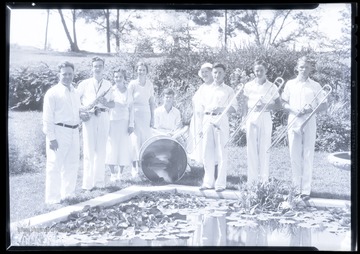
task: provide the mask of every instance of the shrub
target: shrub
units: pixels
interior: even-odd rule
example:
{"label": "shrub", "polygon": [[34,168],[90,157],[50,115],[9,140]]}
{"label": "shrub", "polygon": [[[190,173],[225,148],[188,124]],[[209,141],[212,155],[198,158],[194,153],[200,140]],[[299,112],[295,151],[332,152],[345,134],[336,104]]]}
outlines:
{"label": "shrub", "polygon": [[324,151],[328,152],[345,151],[350,151],[351,131],[350,116],[345,112],[349,112],[349,103],[333,102],[329,107],[326,113],[320,114],[317,117],[317,124],[318,122],[317,131],[316,150]]}

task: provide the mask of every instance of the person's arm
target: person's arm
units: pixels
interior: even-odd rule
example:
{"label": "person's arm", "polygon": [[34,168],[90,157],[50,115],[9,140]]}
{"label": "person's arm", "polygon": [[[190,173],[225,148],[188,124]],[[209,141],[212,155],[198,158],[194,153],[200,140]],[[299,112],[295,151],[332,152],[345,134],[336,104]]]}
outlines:
{"label": "person's arm", "polygon": [[129,117],[128,132],[130,135],[134,130],[134,110],[132,101],[129,105],[128,110],[129,108]]}
{"label": "person's arm", "polygon": [[47,138],[50,142],[50,149],[54,150],[55,152],[58,148],[58,143],[56,139],[55,126],[54,112],[55,106],[55,100],[52,95],[52,91],[48,91],[45,95],[44,97],[43,110],[43,131]]}
{"label": "person's arm", "polygon": [[154,120],[152,128],[157,129],[159,128],[160,119],[158,111],[158,109],[155,109],[154,112]]}
{"label": "person's arm", "polygon": [[151,95],[149,99],[150,112],[151,116],[150,121],[150,126],[151,128],[154,127],[154,117],[155,103],[154,92],[153,85],[151,85],[151,92],[150,90]]}
{"label": "person's arm", "polygon": [[175,123],[176,126],[175,131],[180,129],[181,127],[182,129],[182,122],[181,113],[178,109],[177,111],[177,115]]}

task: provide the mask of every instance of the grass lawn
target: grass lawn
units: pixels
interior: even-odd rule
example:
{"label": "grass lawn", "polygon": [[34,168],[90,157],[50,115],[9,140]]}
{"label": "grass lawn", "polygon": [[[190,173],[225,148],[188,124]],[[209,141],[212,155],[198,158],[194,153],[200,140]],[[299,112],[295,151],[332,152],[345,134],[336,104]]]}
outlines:
{"label": "grass lawn", "polygon": [[[151,186],[155,184],[147,180],[132,180],[131,175],[129,170],[124,172],[122,182],[116,186],[110,185],[103,189],[98,189],[86,194],[81,190],[82,172],[82,162],[81,162],[78,175],[77,192],[78,196],[76,198],[67,200],[63,203],[58,205],[46,206],[44,202],[45,178],[45,151],[44,147],[45,141],[45,137],[41,130],[41,112],[9,112],[8,122],[9,136],[10,165],[9,172],[17,171],[10,167],[28,167],[24,173],[18,174],[9,174],[9,196],[10,218],[11,222],[27,218],[57,209],[67,205],[73,204],[87,200],[100,195],[119,190],[134,184],[141,185]],[[350,199],[351,187],[351,182],[350,171],[342,170],[337,168],[330,164],[327,160],[328,153],[322,152],[315,152],[313,176],[312,191],[312,197]],[[246,180],[246,147],[230,147],[229,156],[228,183],[227,188],[237,190]],[[290,183],[291,179],[291,173],[289,155],[287,147],[274,148],[271,152],[270,167],[270,175],[280,180]],[[196,186],[200,186],[203,175],[203,169],[198,167],[191,167],[191,170],[184,175],[182,179],[177,182],[178,184]],[[110,172],[107,168],[106,175],[106,180],[109,185]]]}

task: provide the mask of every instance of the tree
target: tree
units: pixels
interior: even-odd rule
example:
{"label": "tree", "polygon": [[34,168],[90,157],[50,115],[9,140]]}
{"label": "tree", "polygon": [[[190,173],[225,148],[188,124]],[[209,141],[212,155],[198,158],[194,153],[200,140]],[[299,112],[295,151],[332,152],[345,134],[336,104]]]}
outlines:
{"label": "tree", "polygon": [[285,46],[291,42],[298,41],[296,40],[303,37],[312,38],[317,38],[318,35],[313,28],[317,27],[319,16],[313,15],[309,12],[289,9],[290,10],[229,10],[228,25],[228,33],[230,37],[235,37],[241,33],[247,36],[259,46],[273,46],[277,48]]}
{"label": "tree", "polygon": [[76,21],[77,17],[76,10],[71,10],[72,16],[73,33],[74,41],[72,39],[68,29],[66,23],[64,16],[61,9],[58,9],[59,14],[61,18],[61,22],[62,22],[65,32],[70,44],[70,50],[73,52],[79,52],[80,50],[77,44],[76,33],[76,27],[75,29]]}
{"label": "tree", "polygon": [[47,44],[48,30],[49,18],[50,14],[50,10],[48,8],[47,10],[47,17],[46,26],[45,35],[44,50],[47,50]]}
{"label": "tree", "polygon": [[[122,38],[122,35],[130,33],[130,32],[134,27],[131,19],[133,15],[132,14],[136,12],[132,10],[128,11],[126,10],[122,10],[124,14],[125,19],[124,21],[121,21],[120,9],[116,9],[116,15],[115,21],[111,19],[112,15],[112,11],[109,9],[98,10],[92,9],[85,9],[80,11],[80,15],[84,18],[86,23],[92,23],[97,25],[99,31],[105,31],[106,36],[107,52],[110,53],[111,51],[111,39],[113,35],[115,39],[116,50],[119,51],[120,49],[120,42]],[[127,18],[125,15],[128,13]]]}

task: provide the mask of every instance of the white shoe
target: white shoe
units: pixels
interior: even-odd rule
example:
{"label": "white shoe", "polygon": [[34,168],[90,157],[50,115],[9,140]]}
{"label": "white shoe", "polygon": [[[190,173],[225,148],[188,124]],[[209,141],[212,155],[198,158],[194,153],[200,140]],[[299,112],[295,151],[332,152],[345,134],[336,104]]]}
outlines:
{"label": "white shoe", "polygon": [[120,169],[116,175],[116,180],[119,181],[121,180],[121,176]]}
{"label": "white shoe", "polygon": [[138,168],[136,167],[132,167],[131,174],[133,178],[137,177],[138,175]]}
{"label": "white shoe", "polygon": [[117,174],[111,174],[110,178],[110,182],[114,183],[115,182],[116,182],[118,178],[117,179]]}

